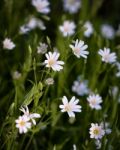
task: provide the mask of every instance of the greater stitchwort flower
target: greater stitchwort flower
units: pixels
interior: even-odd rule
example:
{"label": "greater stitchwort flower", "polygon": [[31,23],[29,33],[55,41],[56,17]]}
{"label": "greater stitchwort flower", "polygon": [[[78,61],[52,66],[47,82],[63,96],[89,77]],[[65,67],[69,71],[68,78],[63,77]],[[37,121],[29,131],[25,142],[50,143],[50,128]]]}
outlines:
{"label": "greater stitchwort flower", "polygon": [[15,119],[16,124],[16,128],[20,129],[19,130],[20,135],[21,133],[25,133],[32,127],[32,123],[33,125],[37,125],[36,124],[35,118],[40,118],[41,117],[40,114],[34,113],[30,113],[28,108],[26,105],[25,107],[21,107],[20,110],[24,113],[21,117],[20,115],[19,117],[16,121]]}
{"label": "greater stitchwort flower", "polygon": [[41,13],[46,14],[50,12],[49,4],[48,0],[32,0],[32,4],[36,9],[37,11]]}
{"label": "greater stitchwort flower", "polygon": [[116,62],[116,57],[117,59],[116,54],[115,52],[110,53],[110,49],[108,48],[104,48],[104,50],[100,49],[98,53],[100,56],[101,54],[102,60],[102,61],[108,63],[112,63]]}
{"label": "greater stitchwort flower", "polygon": [[83,96],[89,93],[90,90],[88,88],[88,81],[86,80],[84,80],[80,77],[78,77],[78,79],[74,81],[72,88],[72,91],[76,93],[77,95],[82,96]]}
{"label": "greater stitchwort flower", "polygon": [[91,22],[87,21],[86,23],[85,21],[84,28],[85,28],[84,35],[86,37],[90,37],[93,33],[93,26]]}
{"label": "greater stitchwort flower", "polygon": [[46,67],[51,68],[55,71],[59,71],[64,68],[63,67],[62,65],[64,65],[64,62],[62,61],[58,61],[58,59],[60,55],[58,52],[55,52],[51,53],[53,52],[49,52],[45,55],[47,59],[46,61],[45,59],[45,63]]}
{"label": "greater stitchwort flower", "polygon": [[113,39],[115,36],[115,30],[114,29],[111,25],[107,24],[103,24],[101,27],[101,33],[104,38],[109,39]]}
{"label": "greater stitchwort flower", "polygon": [[100,104],[102,103],[102,99],[100,95],[96,94],[91,94],[93,95],[89,95],[87,99],[87,101],[88,101],[91,108],[94,109],[98,110],[101,109],[101,105]]}
{"label": "greater stitchwort flower", "polygon": [[11,40],[10,38],[5,38],[3,42],[3,48],[5,49],[12,50],[15,46],[15,45]]}
{"label": "greater stitchwort flower", "polygon": [[78,58],[82,57],[86,59],[88,54],[89,54],[89,52],[85,50],[88,48],[88,45],[84,45],[84,41],[79,40],[81,41],[78,40],[78,38],[75,42],[75,45],[70,45],[70,47],[72,50],[75,56]]}
{"label": "greater stitchwort flower", "polygon": [[59,29],[62,33],[64,37],[73,35],[75,32],[76,25],[75,24],[73,21],[66,21],[68,20],[64,21],[63,25],[59,26]]}
{"label": "greater stitchwort flower", "polygon": [[81,6],[81,0],[63,0],[64,8],[65,11],[67,11],[72,14],[77,13],[79,9]]}
{"label": "greater stitchwort flower", "polygon": [[104,136],[105,132],[101,125],[96,124],[98,123],[93,124],[95,123],[91,123],[91,126],[89,134],[90,132],[90,138],[99,139],[100,139]]}
{"label": "greater stitchwort flower", "polygon": [[27,106],[23,107],[20,108],[20,109],[24,114],[24,116],[26,116],[31,120],[34,125],[36,125],[35,117],[36,118],[40,118],[42,116],[40,114],[36,113],[30,113],[29,110]]}
{"label": "greater stitchwort flower", "polygon": [[75,117],[75,112],[81,112],[81,106],[79,105],[77,105],[79,101],[79,100],[75,98],[75,97],[74,95],[68,103],[68,100],[66,96],[63,96],[62,100],[63,104],[63,105],[58,106],[61,108],[61,112],[67,112],[70,118],[71,117]]}
{"label": "greater stitchwort flower", "polygon": [[15,119],[16,124],[16,128],[20,129],[19,130],[19,133],[22,134],[22,133],[26,133],[28,130],[29,128],[30,130],[31,126],[30,118],[25,115],[21,116],[19,116],[19,117],[16,121]]}

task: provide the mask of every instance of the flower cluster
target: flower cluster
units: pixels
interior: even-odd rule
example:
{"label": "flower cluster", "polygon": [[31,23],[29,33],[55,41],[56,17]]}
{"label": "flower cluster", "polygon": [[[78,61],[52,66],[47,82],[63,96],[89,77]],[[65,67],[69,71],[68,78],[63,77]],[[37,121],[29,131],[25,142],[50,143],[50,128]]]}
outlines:
{"label": "flower cluster", "polygon": [[[15,136],[17,133],[22,134],[31,131],[33,135],[40,127],[42,130],[42,134],[40,134],[42,139],[40,144],[36,138],[37,137],[32,137],[32,144],[35,146],[29,149],[44,149],[43,145],[46,145],[47,139],[42,138],[45,135],[51,134],[49,139],[53,139],[47,145],[51,147],[47,148],[56,149],[60,147],[54,143],[54,139],[59,131],[64,131],[66,139],[67,132],[76,138],[75,133],[79,132],[78,138],[85,143],[81,145],[84,149],[93,147],[92,143],[96,145],[96,149],[101,149],[104,144],[109,145],[109,143],[106,144],[107,138],[112,131],[111,126],[113,126],[118,132],[120,128],[116,128],[118,123],[115,119],[115,126],[112,122],[112,118],[110,121],[107,113],[110,109],[113,118],[118,115],[118,110],[117,106],[120,102],[119,84],[120,74],[120,68],[119,53],[120,45],[114,45],[119,42],[120,30],[120,24],[116,32],[114,27],[108,23],[101,23],[92,21],[97,13],[97,9],[103,4],[96,2],[94,7],[94,0],[91,4],[93,9],[88,15],[89,7],[89,2],[80,0],[64,0],[60,1],[38,0],[31,0],[30,5],[30,14],[25,10],[25,18],[19,22],[14,23],[18,16],[14,16],[11,12],[12,8],[6,0],[5,4],[6,8],[11,7],[8,12],[10,13],[5,21],[8,25],[5,25],[8,29],[1,26],[4,30],[4,35],[1,34],[1,51],[6,60],[2,59],[0,66],[1,70],[1,74],[5,75],[3,79],[0,77],[1,88],[0,93],[6,89],[8,84],[10,96],[11,97],[15,96],[15,101],[9,100],[11,104],[9,109],[5,108],[11,114],[6,117],[8,120],[8,124],[5,122],[2,127],[10,124],[12,128],[5,130],[9,133],[15,132]],[[24,106],[20,108],[22,114],[14,121],[14,125],[11,125],[11,118],[13,110],[24,104],[29,105],[32,110],[38,110],[44,114],[42,121],[36,127],[38,119],[42,116],[38,113],[30,112],[28,106]],[[73,150],[77,150],[78,146],[77,143],[78,139],[73,140],[72,146]],[[0,106],[3,106],[9,96],[8,93],[0,104]],[[13,26],[9,24],[11,13],[13,16]],[[22,4],[17,8],[22,8],[23,3],[20,0],[17,5]],[[25,143],[28,139],[30,134],[28,134],[27,139],[25,135]],[[54,12],[57,8],[61,10],[56,13]],[[39,143],[41,147],[37,147],[35,143]],[[114,39],[118,42],[113,43]],[[15,14],[19,15],[19,11]],[[30,91],[26,94],[26,90]],[[106,100],[110,97],[110,101]],[[22,48],[23,51],[19,53]],[[56,3],[53,6],[52,3]],[[87,18],[83,18],[87,15]],[[47,24],[46,21],[50,21]],[[12,118],[16,118],[13,115]],[[66,123],[66,119],[69,121]],[[10,139],[8,134],[8,139]]]}
{"label": "flower cluster", "polygon": [[36,123],[35,118],[39,118],[42,116],[40,114],[36,113],[30,113],[28,108],[26,105],[24,109],[24,107],[21,107],[20,110],[24,113],[21,117],[20,115],[19,117],[16,121],[15,119],[16,124],[16,128],[20,129],[19,130],[19,132],[20,134],[28,132],[29,129],[31,129],[32,125],[36,125]]}

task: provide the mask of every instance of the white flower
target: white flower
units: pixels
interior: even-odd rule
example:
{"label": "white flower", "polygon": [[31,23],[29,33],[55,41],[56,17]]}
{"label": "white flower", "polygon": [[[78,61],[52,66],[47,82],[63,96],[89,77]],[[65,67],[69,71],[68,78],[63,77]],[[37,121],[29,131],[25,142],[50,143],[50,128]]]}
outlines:
{"label": "white flower", "polygon": [[50,12],[49,4],[48,0],[32,0],[32,5],[35,6],[36,10],[41,13],[46,14]]}
{"label": "white flower", "polygon": [[102,101],[101,95],[100,97],[97,93],[96,96],[94,93],[93,95],[89,95],[88,99],[87,97],[87,101],[88,101],[91,108],[94,109],[98,110],[101,109],[100,103],[101,105]]}
{"label": "white flower", "polygon": [[28,121],[31,119],[26,116],[19,116],[19,117],[16,121],[15,119],[16,124],[16,128],[20,129],[19,130],[19,133],[22,134],[22,133],[26,133],[28,130],[29,129],[31,128],[31,123]]}
{"label": "white flower", "polygon": [[32,17],[31,19],[30,17],[30,19],[26,25],[30,30],[36,28],[37,26],[37,18]]}
{"label": "white flower", "polygon": [[58,59],[60,55],[58,52],[55,52],[51,53],[53,52],[49,52],[45,55],[47,59],[48,60],[45,60],[46,67],[51,68],[55,71],[59,71],[64,68],[63,67],[62,65],[64,65],[64,62],[62,61],[58,61]]}
{"label": "white flower", "polygon": [[59,26],[59,30],[61,31],[64,37],[73,35],[75,32],[76,25],[75,24],[73,21],[64,21],[63,25]]}
{"label": "white flower", "polygon": [[72,14],[77,13],[79,9],[81,6],[81,0],[63,0],[63,5],[64,3],[63,7],[64,5],[64,10],[67,11]]}
{"label": "white flower", "polygon": [[45,54],[47,51],[48,45],[44,43],[42,43],[40,42],[38,47],[37,48],[37,53],[39,54],[42,53],[40,54]]}
{"label": "white flower", "polygon": [[34,17],[31,17],[28,22],[24,25],[20,27],[20,34],[25,34],[34,29],[38,27],[39,29],[43,30],[47,29],[46,28],[42,20],[39,19]]}
{"label": "white flower", "polygon": [[3,42],[3,48],[6,49],[12,50],[15,46],[15,44],[10,40],[12,39],[6,38],[5,38]]}
{"label": "white flower", "polygon": [[101,125],[103,129],[104,129],[106,134],[110,134],[112,131],[109,127],[110,124],[107,122],[103,123],[105,122],[102,122]]}
{"label": "white flower", "polygon": [[47,78],[45,81],[46,84],[49,85],[53,85],[54,83],[54,79],[52,78]]}
{"label": "white flower", "polygon": [[19,79],[21,77],[21,73],[17,71],[15,71],[14,73],[13,71],[12,77],[13,75],[13,79]]}
{"label": "white flower", "polygon": [[113,53],[115,52],[110,53],[110,49],[108,48],[104,48],[104,50],[100,49],[98,53],[98,54],[102,56],[102,61],[108,63],[114,63],[116,60],[116,53]]}
{"label": "white flower", "polygon": [[103,24],[101,27],[101,33],[104,38],[109,39],[113,39],[115,36],[115,32],[114,28],[110,25],[106,24]]}
{"label": "white flower", "polygon": [[32,17],[26,25],[30,30],[35,29],[37,27],[38,27],[42,30],[45,30],[46,28],[44,25],[43,21],[34,17]]}
{"label": "white flower", "polygon": [[26,118],[28,118],[33,121],[32,122],[35,126],[36,124],[36,122],[34,118],[40,118],[42,116],[40,114],[36,113],[30,113],[28,107],[26,105],[25,108],[21,107],[20,110],[25,114],[23,115],[28,117]]}
{"label": "white flower", "polygon": [[87,56],[89,53],[89,52],[85,50],[88,48],[88,45],[84,45],[84,41],[79,40],[81,41],[78,40],[78,38],[75,42],[75,45],[70,45],[70,49],[71,48],[73,52],[76,57],[81,58],[79,57],[87,58]]}
{"label": "white flower", "polygon": [[91,128],[89,129],[90,131],[89,130],[90,136],[90,138],[99,139],[100,139],[104,136],[105,132],[101,125],[96,124],[98,123],[93,124],[95,123],[91,123]]}
{"label": "white flower", "polygon": [[61,108],[61,112],[67,112],[70,118],[71,117],[75,117],[75,113],[73,112],[81,112],[81,106],[79,105],[77,105],[79,101],[77,98],[76,100],[74,95],[68,103],[68,100],[66,96],[63,96],[62,100],[63,104],[63,105],[58,106]]}
{"label": "white flower", "polygon": [[84,33],[85,38],[86,37],[90,37],[91,35],[92,33],[93,35],[93,24],[92,26],[91,22],[87,21],[84,25],[85,30]]}
{"label": "white flower", "polygon": [[20,32],[19,30],[20,34],[27,34],[30,30],[26,25],[22,25],[20,28]]}
{"label": "white flower", "polygon": [[88,85],[88,81],[87,80],[83,80],[80,78],[77,79],[79,80],[75,80],[72,87],[72,91],[76,93],[77,95],[82,96],[83,96],[89,93]]}

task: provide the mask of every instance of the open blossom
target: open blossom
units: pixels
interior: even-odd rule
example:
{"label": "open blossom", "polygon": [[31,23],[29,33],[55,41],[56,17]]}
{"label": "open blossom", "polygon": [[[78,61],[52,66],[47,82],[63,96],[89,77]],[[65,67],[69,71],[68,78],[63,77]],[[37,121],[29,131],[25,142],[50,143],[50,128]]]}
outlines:
{"label": "open blossom", "polygon": [[108,63],[114,63],[116,60],[116,53],[113,53],[115,52],[110,53],[110,49],[108,48],[104,48],[104,50],[100,49],[98,53],[98,54],[102,56],[102,61]]}
{"label": "open blossom", "polygon": [[35,6],[36,10],[41,13],[46,14],[50,12],[49,4],[48,0],[32,0],[32,5]]}
{"label": "open blossom", "polygon": [[40,114],[36,113],[30,113],[28,107],[26,105],[24,109],[24,107],[21,107],[20,110],[25,114],[23,115],[28,117],[26,118],[29,118],[32,122],[35,126],[36,124],[35,118],[40,118],[41,117]]}
{"label": "open blossom", "polygon": [[77,105],[79,101],[79,100],[75,98],[75,97],[74,95],[68,103],[68,100],[66,96],[63,96],[62,100],[63,104],[63,105],[58,106],[61,108],[61,112],[67,112],[70,118],[71,117],[75,117],[75,112],[81,112],[81,106],[79,105]]}
{"label": "open blossom", "polygon": [[95,123],[91,123],[91,128],[89,129],[90,131],[89,130],[90,136],[90,138],[99,139],[100,139],[104,136],[105,132],[101,125],[96,124],[98,123],[93,124]]}
{"label": "open blossom", "polygon": [[101,33],[104,38],[109,39],[113,39],[115,36],[115,30],[114,29],[111,25],[107,24],[103,24],[101,27]]}
{"label": "open blossom", "polygon": [[86,37],[90,37],[93,33],[93,24],[92,26],[91,22],[87,21],[86,23],[85,21],[84,28],[85,28],[84,35]]}
{"label": "open blossom", "polygon": [[84,45],[84,41],[80,40],[79,42],[78,38],[75,42],[75,45],[70,45],[70,49],[71,48],[73,52],[76,57],[81,58],[79,57],[87,58],[87,56],[89,53],[89,52],[85,50],[88,48],[88,45]]}
{"label": "open blossom", "polygon": [[37,48],[37,53],[40,54],[45,54],[47,51],[48,45],[44,43],[42,43],[40,42],[38,47]]}
{"label": "open blossom", "polygon": [[79,9],[81,6],[81,0],[63,0],[63,5],[64,3],[63,7],[64,5],[64,10],[67,11],[72,14],[77,13]]}
{"label": "open blossom", "polygon": [[74,81],[72,88],[72,91],[76,93],[77,95],[82,96],[83,96],[89,93],[88,85],[88,81],[87,80],[83,80],[79,77],[78,79]]}
{"label": "open blossom", "polygon": [[35,29],[37,27],[42,30],[45,30],[46,28],[42,20],[38,19],[39,18],[32,17],[28,22],[26,25],[30,30]]}
{"label": "open blossom", "polygon": [[97,93],[96,96],[94,93],[93,95],[89,95],[88,99],[87,97],[87,101],[88,101],[91,108],[94,109],[98,110],[101,109],[101,105],[100,105],[102,102],[102,100],[101,95],[100,97]]}
{"label": "open blossom", "polygon": [[64,37],[73,35],[75,32],[76,25],[75,24],[73,21],[66,21],[68,20],[64,21],[63,25],[59,26],[59,29],[62,33]]}
{"label": "open blossom", "polygon": [[46,61],[45,59],[45,63],[46,67],[51,68],[55,71],[59,71],[64,68],[63,67],[62,65],[64,65],[64,62],[62,61],[58,61],[58,59],[60,55],[58,52],[55,52],[51,53],[53,52],[49,52],[45,55],[47,59]]}
{"label": "open blossom", "polygon": [[11,40],[10,38],[5,38],[3,42],[3,48],[6,49],[12,50],[15,46],[15,45]]}
{"label": "open blossom", "polygon": [[19,116],[19,117],[16,121],[15,119],[16,125],[16,129],[17,127],[19,129],[19,133],[22,134],[22,133],[26,133],[28,130],[29,129],[31,128],[31,122],[29,122],[30,120],[31,119],[26,116],[24,114],[23,116]]}
{"label": "open blossom", "polygon": [[20,34],[25,34],[34,29],[38,27],[40,30],[45,30],[46,28],[43,21],[37,18],[33,17],[31,17],[28,22],[20,27]]}

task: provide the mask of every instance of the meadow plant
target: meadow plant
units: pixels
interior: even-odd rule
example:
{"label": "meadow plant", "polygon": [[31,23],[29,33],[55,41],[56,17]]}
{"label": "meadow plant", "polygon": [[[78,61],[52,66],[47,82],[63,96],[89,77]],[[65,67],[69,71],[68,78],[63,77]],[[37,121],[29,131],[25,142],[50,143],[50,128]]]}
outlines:
{"label": "meadow plant", "polygon": [[120,0],[113,0],[66,0],[1,0],[0,5],[0,88],[0,150],[94,150],[98,149],[105,150],[120,150],[120,120],[119,116],[120,110],[120,26]]}

